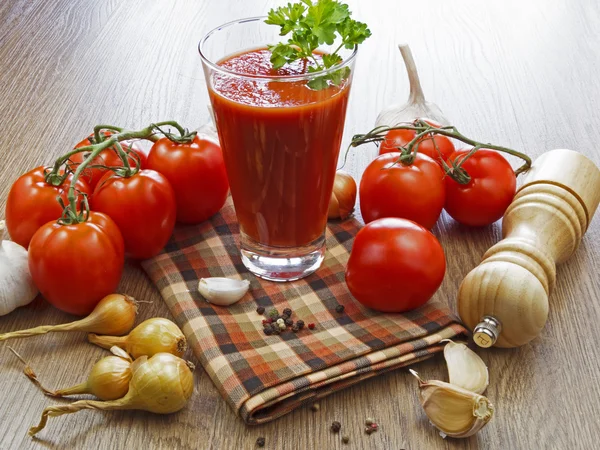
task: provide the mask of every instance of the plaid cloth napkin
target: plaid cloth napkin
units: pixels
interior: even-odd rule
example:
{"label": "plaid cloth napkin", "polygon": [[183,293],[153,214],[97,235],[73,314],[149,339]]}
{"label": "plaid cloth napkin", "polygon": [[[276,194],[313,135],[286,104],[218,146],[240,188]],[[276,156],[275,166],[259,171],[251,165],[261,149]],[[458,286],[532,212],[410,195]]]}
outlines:
{"label": "plaid cloth napkin", "polygon": [[[145,270],[156,285],[177,322],[182,328],[195,354],[221,394],[247,424],[255,424],[270,421],[287,413],[297,407],[374,376],[428,358],[443,348],[439,341],[467,332],[443,305],[431,302],[416,310],[403,314],[384,314],[365,308],[351,297],[344,281],[344,272],[354,237],[361,226],[355,219],[329,225],[327,232],[327,253],[322,267],[314,274],[304,279],[289,283],[276,283],[256,278],[243,266],[238,248],[239,230],[230,197],[223,209],[208,221],[196,226],[178,227],[162,254],[142,263]],[[251,283],[249,293],[239,302],[228,308],[207,303],[197,291],[199,278],[216,276],[248,279]],[[288,306],[293,312],[292,319],[316,324],[314,331],[305,328],[297,333],[288,330],[279,335],[266,336],[262,330],[262,316],[256,312],[257,306],[276,307],[280,313]],[[344,313],[337,313],[334,308],[339,304],[346,306]]]}

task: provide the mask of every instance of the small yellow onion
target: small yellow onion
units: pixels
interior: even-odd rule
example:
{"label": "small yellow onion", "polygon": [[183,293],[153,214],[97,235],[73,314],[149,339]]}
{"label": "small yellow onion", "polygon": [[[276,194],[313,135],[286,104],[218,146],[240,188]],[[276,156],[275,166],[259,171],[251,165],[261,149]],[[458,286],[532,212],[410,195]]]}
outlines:
{"label": "small yellow onion", "polygon": [[141,356],[152,356],[158,353],[168,353],[181,357],[187,348],[186,338],[176,324],[169,320],[164,318],[153,318],[145,321],[136,327],[127,336],[101,336],[94,334],[88,334],[88,341],[104,348],[109,349],[113,346],[117,346],[122,348],[135,359]]}
{"label": "small yellow onion", "polygon": [[122,335],[130,331],[134,324],[137,311],[137,303],[135,299],[126,295],[116,294],[110,294],[102,299],[88,316],[82,319],[69,323],[57,325],[40,326],[35,328],[0,334],[0,341],[15,338],[21,338],[45,334],[49,332],[80,331],[116,335]]}
{"label": "small yellow onion", "polygon": [[47,395],[57,397],[82,394],[91,394],[102,400],[112,400],[122,398],[128,391],[130,382],[132,375],[131,365],[132,361],[131,357],[123,350],[115,346],[110,349],[113,355],[102,358],[94,364],[86,381],[71,387],[54,391],[46,389],[39,381],[36,374],[31,368],[17,353],[13,351],[26,365],[24,371],[25,375]]}
{"label": "small yellow onion", "polygon": [[76,412],[84,409],[105,410],[142,410],[160,414],[169,414],[181,410],[186,404],[193,392],[193,364],[171,354],[165,353],[159,353],[149,358],[145,356],[138,359],[131,364],[132,376],[127,394],[122,398],[110,401],[81,400],[67,405],[58,405],[45,408],[39,424],[28,431],[32,437],[46,426],[48,418]]}
{"label": "small yellow onion", "polygon": [[356,201],[357,193],[357,186],[355,181],[350,174],[343,171],[337,171],[335,177],[334,185],[329,204],[328,215],[328,219],[345,219],[353,212]]}

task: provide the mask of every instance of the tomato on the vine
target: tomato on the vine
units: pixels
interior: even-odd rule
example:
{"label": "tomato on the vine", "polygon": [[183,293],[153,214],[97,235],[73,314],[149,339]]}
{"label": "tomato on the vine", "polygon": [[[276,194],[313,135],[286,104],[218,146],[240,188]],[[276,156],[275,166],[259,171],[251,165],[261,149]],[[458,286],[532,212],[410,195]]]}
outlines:
{"label": "tomato on the vine", "polygon": [[356,235],[346,269],[345,279],[350,292],[362,304],[377,311],[400,313],[419,307],[428,301],[440,286],[444,277],[446,266],[444,253],[440,244],[433,234],[421,226],[409,220],[394,218],[384,218],[372,222],[363,227]]}
{"label": "tomato on the vine", "polygon": [[445,201],[444,173],[441,168],[434,160],[427,156],[419,153],[411,164],[405,164],[398,161],[401,153],[387,153],[380,156],[370,163],[363,174],[359,190],[360,204],[362,215],[366,223],[385,217],[396,217],[412,220],[429,229],[433,227],[440,215]]}
{"label": "tomato on the vine", "polygon": [[46,223],[34,234],[29,247],[29,267],[33,281],[47,301],[56,307],[68,313],[79,315],[88,315],[100,300],[108,294],[115,292],[120,280],[124,264],[124,248],[123,239],[117,225],[106,215],[90,211],[87,221],[63,226],[55,221]]}
{"label": "tomato on the vine", "polygon": [[[427,155],[438,162],[445,161],[455,150],[453,143],[448,137],[437,134],[430,134],[422,137],[418,140],[416,146],[419,153]],[[388,131],[379,147],[379,155],[394,152],[398,152],[400,147],[404,147],[415,138],[417,132],[413,130],[401,129],[397,129]],[[426,118],[424,122],[438,129],[441,125]]]}
{"label": "tomato on the vine", "polygon": [[[46,172],[52,169],[41,166],[34,169],[20,176],[13,184],[8,194],[5,212],[6,226],[12,240],[22,246],[27,248],[33,235],[43,225],[50,221],[59,219],[64,212],[57,199],[59,195],[65,204],[69,203],[67,197],[72,178],[71,174],[57,187],[45,181]],[[90,194],[91,190],[86,182],[80,179],[76,181],[75,189],[84,194]],[[78,198],[77,205],[82,200],[81,194]],[[62,170],[59,175],[63,175]]]}
{"label": "tomato on the vine", "polygon": [[[90,162],[90,165],[85,168],[81,177],[89,184],[91,189],[94,189],[103,175],[109,171],[108,167],[123,167],[123,162],[117,150],[114,146],[104,150]],[[128,143],[122,142],[121,145],[124,151],[128,153],[128,161],[131,167],[135,168],[139,160],[140,169],[145,168],[147,157],[140,147],[134,143]],[[89,156],[88,152],[83,151],[72,155],[69,159],[69,168],[74,172],[81,163]],[[79,148],[91,145],[96,142],[93,140],[94,134],[92,134],[77,144],[74,148]],[[108,138],[112,133],[105,130],[103,133]]]}
{"label": "tomato on the vine", "polygon": [[[516,188],[516,177],[514,171],[506,159],[498,152],[485,149],[478,150],[461,164],[461,168],[470,176],[470,181],[465,184],[460,184],[449,176],[445,177],[446,191],[446,201],[444,207],[448,214],[460,223],[471,226],[483,226],[491,224],[502,217],[515,196]],[[449,161],[459,163],[470,153],[469,148],[455,152],[450,156]]]}
{"label": "tomato on the vine", "polygon": [[221,149],[219,145],[213,141],[195,136],[192,142],[186,143],[180,143],[174,142],[166,137],[160,139],[153,145],[148,156],[147,168],[158,171],[166,177],[174,189],[177,207],[177,222],[190,224],[200,223],[216,213],[224,206],[229,190],[229,185]]}
{"label": "tomato on the vine", "polygon": [[173,232],[176,216],[176,207],[174,191],[166,177],[153,170],[142,170],[129,177],[121,177],[112,172],[107,173],[100,179],[91,199],[91,206],[92,210],[105,213],[113,219],[122,233],[125,243],[125,251],[128,256],[137,259],[146,259],[155,256],[165,245]]}

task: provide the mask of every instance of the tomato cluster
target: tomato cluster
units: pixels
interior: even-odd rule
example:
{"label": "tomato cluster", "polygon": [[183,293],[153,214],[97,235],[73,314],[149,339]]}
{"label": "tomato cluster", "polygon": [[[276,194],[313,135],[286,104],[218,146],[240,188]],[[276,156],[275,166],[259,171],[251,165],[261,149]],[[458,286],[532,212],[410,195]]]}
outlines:
{"label": "tomato cluster", "polygon": [[[56,307],[72,314],[84,315],[90,313],[100,299],[115,291],[120,280],[126,256],[136,259],[151,258],[160,252],[172,234],[176,221],[189,224],[202,222],[217,212],[225,203],[229,187],[220,145],[191,134],[188,139],[172,139],[169,135],[156,141],[147,156],[135,143],[121,143],[124,154],[113,146],[91,154],[85,150],[70,153],[64,165],[70,170],[68,176],[49,167],[39,167],[21,176],[12,186],[8,196],[6,210],[6,226],[13,240],[29,250],[29,265],[33,280],[44,297]],[[72,220],[67,220],[68,190],[80,164],[85,164],[75,184],[77,211],[70,212]],[[96,143],[93,134],[76,145],[75,149],[86,147]],[[104,132],[105,139],[114,132]],[[124,158],[130,167],[125,167]]]}
{"label": "tomato cluster", "polygon": [[[370,163],[363,174],[359,190],[361,212],[366,224],[356,237],[346,272],[347,285],[357,300],[369,307],[385,312],[403,312],[417,307],[429,300],[442,281],[445,270],[445,257],[440,244],[429,230],[435,225],[443,209],[458,222],[471,226],[486,226],[501,218],[514,197],[516,189],[516,176],[508,161],[498,152],[485,149],[456,149],[449,137],[424,130],[419,137],[415,129],[391,129],[386,134],[380,144],[378,157]],[[430,127],[440,128],[440,124],[424,119]]]}

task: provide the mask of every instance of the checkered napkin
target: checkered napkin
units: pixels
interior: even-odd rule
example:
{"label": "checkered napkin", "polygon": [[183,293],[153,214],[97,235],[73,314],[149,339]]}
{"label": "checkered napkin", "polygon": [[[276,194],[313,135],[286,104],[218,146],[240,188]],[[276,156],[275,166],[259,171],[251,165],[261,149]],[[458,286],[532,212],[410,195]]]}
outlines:
{"label": "checkered napkin", "polygon": [[[208,221],[196,226],[178,227],[164,251],[156,257],[143,262],[143,267],[160,291],[174,317],[183,330],[195,354],[221,394],[247,424],[267,422],[283,415],[297,407],[379,374],[426,359],[442,349],[441,341],[466,331],[443,305],[431,302],[416,310],[403,314],[384,314],[369,310],[353,299],[344,282],[344,272],[354,237],[361,226],[355,219],[329,225],[326,238],[327,252],[323,265],[316,273],[302,280],[289,283],[278,283],[262,280],[249,273],[242,264],[239,249],[239,228],[230,198],[224,208]],[[200,277],[223,277],[245,278],[251,282],[249,293],[239,302],[228,308],[207,303],[197,291]],[[292,319],[316,324],[315,330],[304,329],[296,333],[289,330],[279,335],[266,336],[263,332],[262,317],[256,311],[257,306],[277,308],[280,313],[288,306],[293,312]],[[334,308],[339,304],[346,306],[344,313],[337,313]]]}

